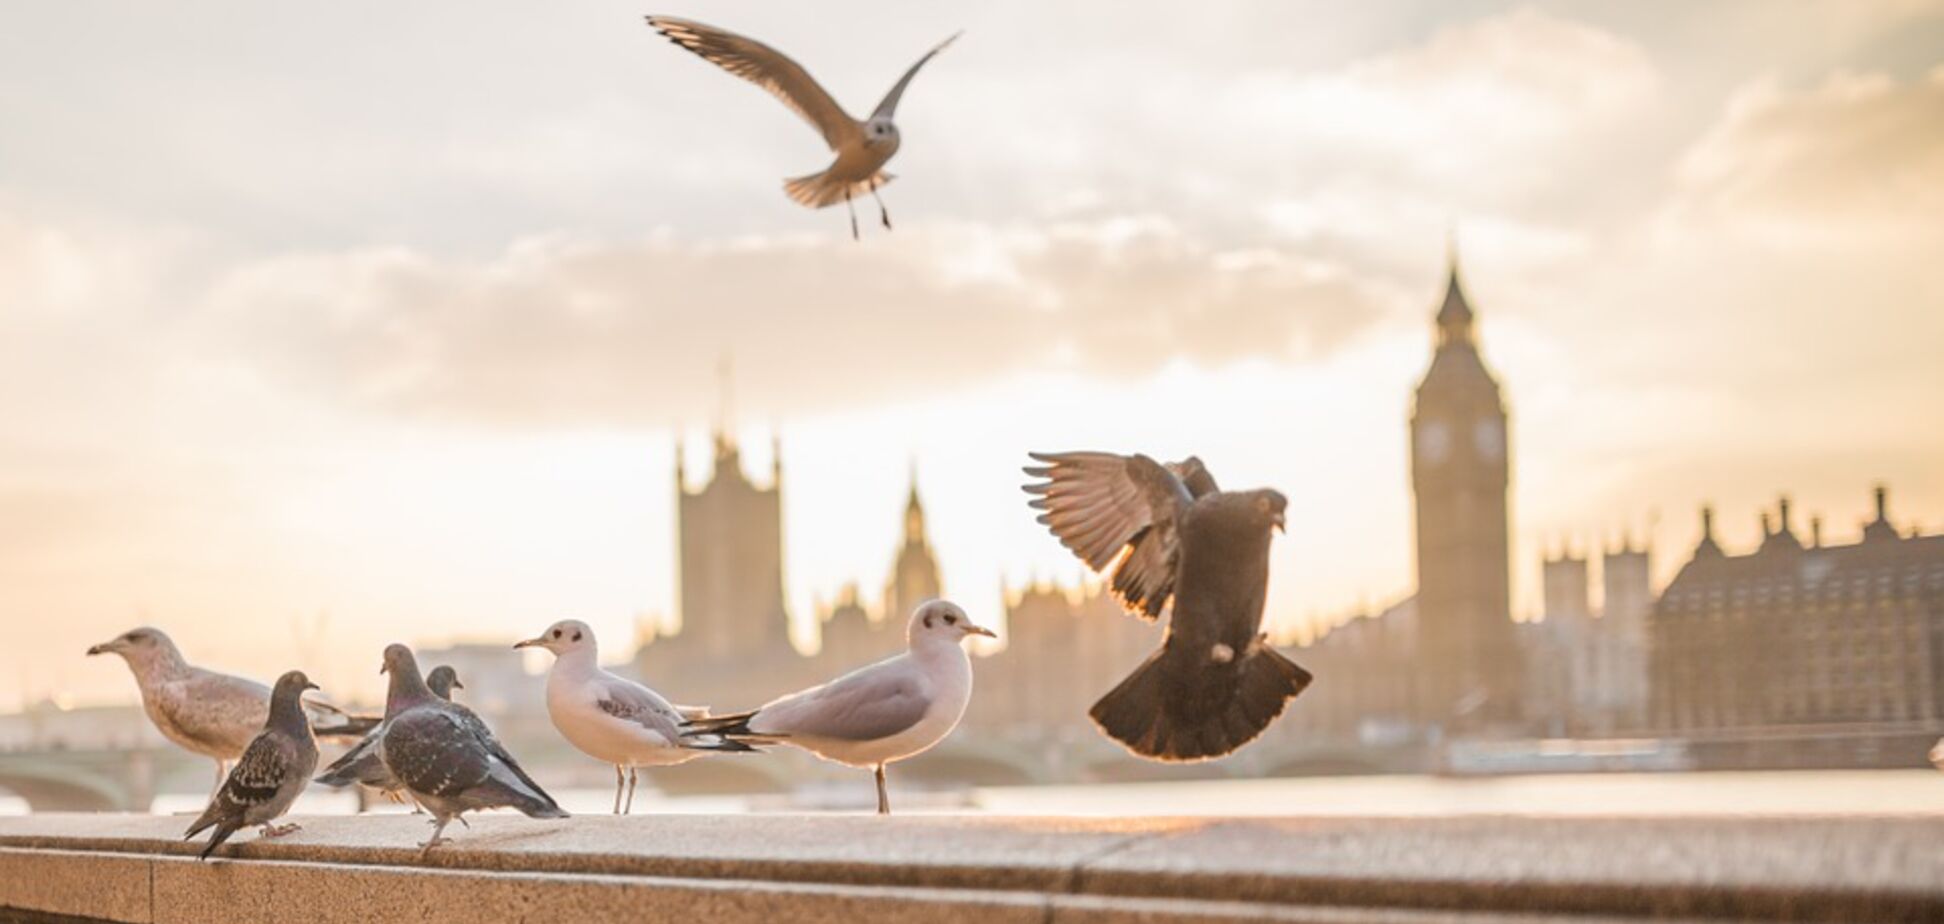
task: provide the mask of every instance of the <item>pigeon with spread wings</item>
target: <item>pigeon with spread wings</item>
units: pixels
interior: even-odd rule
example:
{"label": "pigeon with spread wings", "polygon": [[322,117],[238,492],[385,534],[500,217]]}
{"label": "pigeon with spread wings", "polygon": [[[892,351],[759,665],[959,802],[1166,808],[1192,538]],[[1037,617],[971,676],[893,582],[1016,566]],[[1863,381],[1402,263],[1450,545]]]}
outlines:
{"label": "pigeon with spread wings", "polygon": [[905,88],[924,64],[958,37],[957,33],[934,47],[909,68],[866,120],[853,119],[799,63],[773,48],[755,40],[694,21],[664,16],[647,16],[647,23],[678,45],[733,74],[761,86],[817,129],[837,158],[823,172],[785,180],[786,195],[803,206],[820,209],[842,201],[848,206],[854,240],[859,235],[852,197],[868,193],[878,202],[884,227],[889,230],[891,223],[878,191],[894,177],[881,169],[898,150],[902,139],[893,118]]}
{"label": "pigeon with spread wings", "polygon": [[1271,646],[1261,632],[1272,531],[1284,528],[1286,499],[1274,490],[1222,491],[1198,458],[1164,465],[1144,455],[1123,456],[1104,452],[1031,453],[1042,464],[1024,469],[1036,480],[1025,485],[1039,518],[1067,548],[1098,572],[1111,572],[1111,590],[1127,610],[1152,621],[1172,604],[1168,630],[1160,648],[1090,709],[1090,716],[1105,733],[1142,757],[1169,762],[1205,760],[1227,755],[1257,737],[1311,681],[1310,674]]}

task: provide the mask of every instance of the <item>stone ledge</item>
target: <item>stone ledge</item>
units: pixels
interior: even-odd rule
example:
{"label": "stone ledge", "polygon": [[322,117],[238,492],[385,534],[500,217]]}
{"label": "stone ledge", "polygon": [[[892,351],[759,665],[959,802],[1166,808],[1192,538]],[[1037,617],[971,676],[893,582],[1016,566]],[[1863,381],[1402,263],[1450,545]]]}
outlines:
{"label": "stone ledge", "polygon": [[210,863],[195,863],[196,845],[178,840],[187,817],[44,815],[0,820],[0,909],[143,923],[271,919],[274,909],[300,909],[307,920],[621,920],[666,913],[721,921],[908,919],[921,913],[934,921],[1279,919],[1317,922],[1705,919],[1944,921],[1944,818],[1557,819],[1521,817],[1208,819],[1001,818],[977,816],[593,816],[550,822],[489,814],[421,864],[413,846],[427,831],[422,819],[396,815],[307,818],[304,832],[260,844],[246,831]]}

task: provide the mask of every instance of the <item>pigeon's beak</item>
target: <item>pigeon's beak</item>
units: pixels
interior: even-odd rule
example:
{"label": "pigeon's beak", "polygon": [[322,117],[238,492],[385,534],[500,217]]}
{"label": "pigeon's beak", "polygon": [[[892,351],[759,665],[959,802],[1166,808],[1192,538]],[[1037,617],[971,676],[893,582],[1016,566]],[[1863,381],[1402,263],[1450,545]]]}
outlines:
{"label": "pigeon's beak", "polygon": [[517,642],[512,646],[515,650],[544,645],[546,639],[537,637]]}
{"label": "pigeon's beak", "polygon": [[388,673],[389,669],[389,662],[381,662],[381,665],[379,673],[382,675]]}
{"label": "pigeon's beak", "polygon": [[451,683],[451,689],[466,689],[465,685],[456,678]]}
{"label": "pigeon's beak", "polygon": [[989,629],[979,625],[968,624],[966,628],[967,633],[973,635],[978,635],[990,638],[997,638],[996,633]]}
{"label": "pigeon's beak", "polygon": [[304,690],[309,691],[315,691],[322,690],[320,686],[314,683],[306,683],[303,687]]}
{"label": "pigeon's beak", "polygon": [[1272,520],[1274,527],[1277,531],[1286,533],[1286,517],[1284,513],[1279,511],[1273,515]]}

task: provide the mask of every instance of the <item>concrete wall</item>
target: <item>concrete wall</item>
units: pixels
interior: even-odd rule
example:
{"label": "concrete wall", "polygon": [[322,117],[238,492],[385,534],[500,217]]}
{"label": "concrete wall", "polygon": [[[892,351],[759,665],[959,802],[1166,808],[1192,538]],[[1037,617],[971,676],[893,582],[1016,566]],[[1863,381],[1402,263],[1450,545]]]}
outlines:
{"label": "concrete wall", "polygon": [[186,818],[59,814],[0,820],[0,921],[55,915],[130,922],[413,920],[423,922],[705,920],[715,924],[792,920],[1056,921],[1265,919],[1340,922],[1483,922],[1660,919],[1944,921],[1944,817],[1824,819],[1557,819],[1486,817],[1431,819],[1124,819],[819,816],[687,816],[585,817],[545,823],[506,815],[485,816],[421,861],[414,846],[427,832],[421,818],[378,816],[304,819],[305,831],[264,843],[248,832],[206,864],[176,837]]}

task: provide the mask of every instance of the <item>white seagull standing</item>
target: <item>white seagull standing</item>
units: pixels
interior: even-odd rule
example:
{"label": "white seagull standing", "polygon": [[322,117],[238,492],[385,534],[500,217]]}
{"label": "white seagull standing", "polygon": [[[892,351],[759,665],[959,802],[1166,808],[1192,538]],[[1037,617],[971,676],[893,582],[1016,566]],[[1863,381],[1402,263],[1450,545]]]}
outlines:
{"label": "white seagull standing", "polygon": [[875,771],[879,814],[889,814],[885,765],[920,754],[945,738],[957,726],[968,704],[972,686],[972,666],[960,641],[970,635],[995,636],[990,630],[974,624],[959,606],[944,600],[930,600],[915,609],[907,628],[908,651],[852,672],[831,682],[774,700],[750,713],[690,721],[688,734],[716,734],[732,740],[790,744],[834,762]]}
{"label": "white seagull standing", "polygon": [[[115,654],[123,658],[136,680],[147,716],[167,739],[189,751],[212,758],[216,763],[215,794],[221,790],[231,763],[240,758],[271,716],[271,689],[258,681],[212,671],[189,664],[166,633],[153,627],[139,627],[86,650],[88,655]],[[317,736],[360,736],[377,726],[377,718],[349,715],[327,703],[306,699],[301,703]]]}
{"label": "white seagull standing", "polygon": [[906,71],[866,120],[853,119],[801,65],[782,53],[758,41],[697,22],[671,17],[650,15],[646,22],[674,42],[735,75],[755,83],[772,94],[818,130],[837,158],[821,173],[785,180],[785,192],[795,201],[809,208],[824,208],[842,201],[848,206],[854,240],[859,237],[853,197],[867,192],[878,202],[884,227],[890,230],[891,220],[877,191],[894,177],[881,169],[898,150],[901,138],[893,117],[901,95],[920,68],[959,36],[958,32],[930,50]]}
{"label": "white seagull standing", "polygon": [[[614,813],[630,813],[639,767],[677,765],[711,751],[754,751],[750,745],[716,736],[684,737],[681,728],[684,719],[705,717],[706,709],[676,706],[650,688],[602,669],[598,661],[598,645],[591,627],[577,619],[555,622],[543,635],[516,643],[514,648],[541,647],[557,656],[547,675],[546,701],[551,721],[567,740],[582,752],[615,766],[617,780]],[[625,810],[622,801],[624,769],[627,796]]]}

